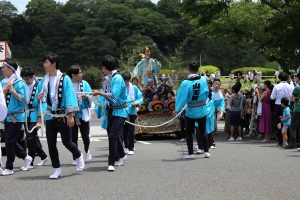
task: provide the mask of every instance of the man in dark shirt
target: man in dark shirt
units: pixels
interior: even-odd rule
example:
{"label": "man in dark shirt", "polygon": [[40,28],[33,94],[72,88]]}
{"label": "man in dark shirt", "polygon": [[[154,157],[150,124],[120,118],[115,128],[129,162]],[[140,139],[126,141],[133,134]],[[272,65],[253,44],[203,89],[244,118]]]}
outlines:
{"label": "man in dark shirt", "polygon": [[144,103],[148,105],[153,99],[153,96],[156,91],[156,86],[153,85],[153,81],[152,79],[148,79],[147,81],[147,85],[144,89],[144,93],[145,101]]}
{"label": "man in dark shirt", "polygon": [[168,99],[167,94],[170,92],[174,97],[175,95],[172,89],[168,84],[167,86],[167,77],[163,76],[162,75],[161,81],[162,79],[162,84],[159,86],[158,87],[156,92],[158,95],[160,100],[164,102]]}

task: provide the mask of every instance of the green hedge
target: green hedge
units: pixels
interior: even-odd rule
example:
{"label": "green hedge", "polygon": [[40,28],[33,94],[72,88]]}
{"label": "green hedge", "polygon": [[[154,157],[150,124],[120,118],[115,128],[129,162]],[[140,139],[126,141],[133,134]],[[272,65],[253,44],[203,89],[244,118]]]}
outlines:
{"label": "green hedge", "polygon": [[[218,68],[214,66],[209,65],[207,66],[201,66],[199,69],[198,73],[201,73],[202,69],[205,73],[207,70],[211,73],[215,73],[217,69],[220,71],[219,68]],[[168,74],[172,74],[172,70],[170,69],[161,69],[159,73],[159,75],[160,77],[163,73],[164,74],[167,76]],[[188,72],[187,69],[182,69],[179,71],[175,71],[180,74],[182,73],[180,72],[186,72],[184,71]]]}
{"label": "green hedge", "polygon": [[85,68],[83,76],[83,80],[87,81],[90,85],[92,89],[98,89],[102,88],[102,84],[104,80],[102,71],[99,68],[95,67],[90,67],[86,69]]}
{"label": "green hedge", "polygon": [[164,74],[167,76],[168,74],[171,75],[172,74],[172,70],[170,69],[161,69],[159,73],[159,76],[163,76],[161,75]]}
{"label": "green hedge", "polygon": [[239,68],[232,70],[234,73],[235,74],[237,74],[237,72],[247,72],[247,73],[251,70],[256,70],[257,72],[257,68],[258,70],[259,68],[262,73],[262,76],[274,76],[274,75],[276,71],[277,70],[269,68],[253,67],[242,67],[244,68]]}
{"label": "green hedge", "polygon": [[[208,66],[201,66],[199,69],[198,73],[201,73],[203,69],[204,72],[209,71],[210,74],[215,73],[218,69],[220,71],[218,67],[210,65],[206,65]],[[222,76],[222,71],[221,74]]]}

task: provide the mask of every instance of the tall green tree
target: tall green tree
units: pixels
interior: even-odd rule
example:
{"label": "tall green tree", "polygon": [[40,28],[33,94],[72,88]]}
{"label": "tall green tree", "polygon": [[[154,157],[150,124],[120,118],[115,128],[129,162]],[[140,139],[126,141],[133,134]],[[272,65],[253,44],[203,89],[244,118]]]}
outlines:
{"label": "tall green tree", "polygon": [[179,13],[176,10],[180,7],[181,3],[180,4],[181,0],[159,0],[157,4],[158,8],[158,12],[164,15],[168,18],[179,19],[180,17]]}
{"label": "tall green tree", "polygon": [[25,15],[28,16],[29,20],[35,35],[37,34],[42,35],[42,31],[41,31],[43,23],[45,22],[49,15],[50,15],[56,10],[59,5],[60,4],[57,4],[55,0],[31,0],[26,6],[26,8]]}
{"label": "tall green tree", "polygon": [[115,4],[108,2],[101,6],[96,16],[95,23],[94,21],[94,26],[102,27],[105,35],[106,35],[116,41],[118,45],[124,40],[132,35],[133,33],[134,28],[132,22],[136,16],[134,10],[130,8],[123,4]]}
{"label": "tall green tree", "polygon": [[76,58],[77,59],[82,62],[88,63],[90,64],[99,65],[100,62],[103,56],[107,54],[114,54],[115,48],[116,50],[116,43],[110,37],[106,36],[104,31],[102,28],[93,26],[87,26],[85,30],[83,31],[84,35],[84,36],[80,37],[76,37],[72,45],[73,51]]}
{"label": "tall green tree", "polygon": [[17,8],[10,2],[8,1],[0,1],[0,15],[6,16],[10,18],[16,17],[18,12]]}
{"label": "tall green tree", "polygon": [[11,36],[12,32],[11,24],[7,18],[1,17],[0,18],[0,27],[2,27],[2,30],[0,32],[0,40],[9,40],[10,36]]}
{"label": "tall green tree", "polygon": [[[140,34],[135,34],[121,42],[121,47],[124,48],[131,49],[135,49],[137,45],[138,46],[144,46],[144,50],[146,46],[150,47],[152,46],[154,42],[153,39],[147,36],[144,36]],[[141,53],[143,52],[142,50]]]}
{"label": "tall green tree", "polygon": [[74,13],[83,13],[91,17],[95,17],[95,15],[98,11],[101,6],[106,2],[108,2],[105,0],[69,0],[63,5],[62,9],[63,13],[67,14],[65,15],[70,15]]}
{"label": "tall green tree", "polygon": [[17,46],[25,45],[26,46],[30,45],[30,43],[33,37],[33,35],[31,27],[28,21],[23,15],[17,15],[17,16],[11,19],[12,27],[13,31],[10,39],[13,44]]}
{"label": "tall green tree", "polygon": [[41,60],[42,57],[47,53],[47,49],[42,39],[39,35],[38,35],[34,37],[31,44],[30,51],[31,54],[33,58],[35,58],[37,60]]}
{"label": "tall green tree", "polygon": [[67,21],[66,17],[60,10],[56,10],[56,11],[49,15],[49,16],[44,22],[42,27],[42,31],[45,44],[48,50],[52,52],[58,53],[61,57],[67,57],[66,53],[71,49],[66,45],[66,38],[69,36],[65,34],[68,32],[68,29],[66,21]]}
{"label": "tall green tree", "polygon": [[241,39],[244,38],[250,41],[254,41],[258,42],[270,61],[278,61],[285,71],[291,68],[297,68],[300,64],[300,54],[299,50],[300,40],[298,36],[297,36],[300,31],[300,26],[297,22],[300,16],[300,2],[296,0],[262,0],[259,2],[253,2],[249,0],[240,1],[236,2],[231,0],[225,1],[213,0],[199,1],[185,0],[181,11],[185,17],[189,19],[190,21],[197,29],[196,33],[201,36],[220,36],[218,35],[233,37]]}

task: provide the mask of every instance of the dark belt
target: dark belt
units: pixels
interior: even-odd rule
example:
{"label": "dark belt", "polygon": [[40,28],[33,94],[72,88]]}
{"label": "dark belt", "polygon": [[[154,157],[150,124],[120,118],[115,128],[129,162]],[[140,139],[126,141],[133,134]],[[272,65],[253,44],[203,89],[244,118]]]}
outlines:
{"label": "dark belt", "polygon": [[191,108],[198,107],[206,105],[206,101],[200,101],[202,102],[192,103],[188,103],[187,106]]}
{"label": "dark belt", "polygon": [[75,114],[74,117],[75,122],[77,126],[80,126],[81,124],[80,120],[77,114]]}
{"label": "dark belt", "polygon": [[110,106],[107,108],[112,109],[116,109],[127,108],[128,107],[127,103],[124,103],[124,104],[117,106]]}

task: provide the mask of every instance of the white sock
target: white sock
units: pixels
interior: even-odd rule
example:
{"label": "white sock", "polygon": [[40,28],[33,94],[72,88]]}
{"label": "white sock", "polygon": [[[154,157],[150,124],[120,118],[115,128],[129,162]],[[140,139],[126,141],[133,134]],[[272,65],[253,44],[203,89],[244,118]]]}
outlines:
{"label": "white sock", "polygon": [[83,157],[82,153],[81,156],[78,158],[76,160],[77,165],[76,168],[77,171],[82,171],[83,170],[85,166],[83,158]]}
{"label": "white sock", "polygon": [[53,174],[49,176],[51,177],[48,178],[53,179],[58,179],[56,178],[60,177],[61,173],[61,168],[55,168],[55,170]]}

